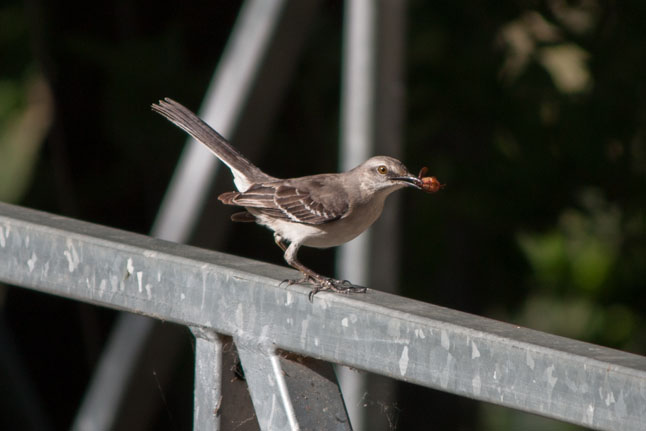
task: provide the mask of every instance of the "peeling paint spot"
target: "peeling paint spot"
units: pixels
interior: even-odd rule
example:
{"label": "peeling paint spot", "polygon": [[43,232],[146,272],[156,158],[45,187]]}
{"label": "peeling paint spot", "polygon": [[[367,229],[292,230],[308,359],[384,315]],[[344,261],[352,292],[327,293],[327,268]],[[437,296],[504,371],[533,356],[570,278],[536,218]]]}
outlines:
{"label": "peeling paint spot", "polygon": [[240,328],[243,326],[244,320],[244,313],[243,306],[240,302],[236,308],[235,317],[237,327]]}
{"label": "peeling paint spot", "polygon": [[74,272],[77,268],[80,262],[79,256],[73,243],[69,238],[66,242],[67,248],[63,253],[66,258],[68,262],[68,268],[69,272]]}
{"label": "peeling paint spot", "polygon": [[534,370],[535,364],[535,362],[529,351],[530,350],[527,350],[526,355],[526,363],[529,368],[533,370]]}
{"label": "peeling paint spot", "polygon": [[424,329],[419,328],[415,329],[415,336],[418,338],[424,339],[426,338],[423,330]]}
{"label": "peeling paint spot", "polygon": [[294,303],[294,297],[291,292],[287,291],[286,296],[285,305],[288,306]]}
{"label": "peeling paint spot", "polygon": [[590,425],[593,423],[594,413],[594,405],[590,404],[586,409],[583,415],[582,422],[585,424]]}
{"label": "peeling paint spot", "polygon": [[[576,383],[572,380],[566,375],[564,380],[563,383],[564,383],[570,392],[574,393],[579,393],[579,388]],[[533,383],[535,383],[535,379],[532,379]]]}
{"label": "peeling paint spot", "polygon": [[34,252],[33,251],[31,257],[27,262],[27,263],[29,270],[30,273],[33,272],[36,263],[38,259]]}
{"label": "peeling paint spot", "polygon": [[[6,245],[6,241],[3,226],[0,226],[0,247],[4,248]],[[7,238],[8,236],[8,230],[7,232]]]}
{"label": "peeling paint spot", "polygon": [[110,278],[110,282],[112,290],[112,292],[116,292],[118,289],[119,284],[119,280],[117,276],[116,275],[112,275]]}
{"label": "peeling paint spot", "polygon": [[400,321],[397,319],[392,319],[388,321],[387,334],[392,337],[399,338],[400,336]]}
{"label": "peeling paint spot", "polygon": [[555,369],[555,365],[551,365],[546,369],[545,373],[547,377],[547,380],[552,389],[555,385],[558,380],[558,378],[553,376],[553,373]]}
{"label": "peeling paint spot", "polygon": [[615,410],[614,408],[616,415],[620,418],[624,418],[628,416],[627,407],[625,402],[623,393],[623,389],[622,389],[619,394],[617,401],[615,405]]}
{"label": "peeling paint spot", "polygon": [[444,349],[449,350],[450,346],[450,343],[448,333],[447,334],[446,330],[442,330],[441,333],[441,344]]}
{"label": "peeling paint spot", "polygon": [[408,353],[408,346],[404,346],[402,353],[399,360],[399,365],[400,373],[403,377],[406,373],[409,360]]}
{"label": "peeling paint spot", "polygon": [[614,397],[614,393],[612,391],[608,391],[605,401],[606,406],[610,406],[608,405],[613,404],[616,402]]}
{"label": "peeling paint spot", "polygon": [[203,265],[201,273],[202,283],[202,291],[200,309],[202,310],[204,309],[206,293],[206,282],[208,274],[207,273],[204,266]]}
{"label": "peeling paint spot", "polygon": [[310,320],[306,319],[302,321],[301,326],[300,341],[302,346],[304,347],[306,343],[307,338],[307,334],[309,323],[309,321]]}
{"label": "peeling paint spot", "polygon": [[126,270],[127,268],[128,275],[132,275],[134,272],[134,267],[133,263],[132,258],[128,258],[127,261]]}
{"label": "peeling paint spot", "polygon": [[314,341],[315,346],[319,346],[319,343],[320,341],[318,337],[316,337],[315,336]]}
{"label": "peeling paint spot", "polygon": [[105,290],[107,286],[107,280],[102,278],[99,286],[100,294],[102,295]]}
{"label": "peeling paint spot", "polygon": [[148,283],[145,286],[146,294],[147,292],[147,297],[149,300],[152,299],[152,291],[151,293],[152,285]]}
{"label": "peeling paint spot", "polygon": [[472,341],[472,352],[471,359],[475,359],[479,357],[480,357],[480,353],[475,343],[475,342]]}
{"label": "peeling paint spot", "polygon": [[481,389],[481,379],[479,375],[476,375],[472,380],[472,384],[473,394],[476,395],[480,395]]}
{"label": "peeling paint spot", "polygon": [[452,373],[451,372],[451,367],[454,360],[453,356],[449,353],[448,355],[447,353],[447,360],[445,366],[440,375],[440,383],[441,387],[445,389],[448,387],[449,379]]}
{"label": "peeling paint spot", "polygon": [[181,300],[185,300],[185,296],[186,297],[184,293],[181,293],[180,296]]}
{"label": "peeling paint spot", "polygon": [[344,327],[348,327],[348,318],[346,317],[344,317],[341,322],[342,326]]}
{"label": "peeling paint spot", "polygon": [[143,292],[143,288],[142,279],[143,273],[142,271],[138,271],[136,274],[138,283],[138,290],[141,294]]}

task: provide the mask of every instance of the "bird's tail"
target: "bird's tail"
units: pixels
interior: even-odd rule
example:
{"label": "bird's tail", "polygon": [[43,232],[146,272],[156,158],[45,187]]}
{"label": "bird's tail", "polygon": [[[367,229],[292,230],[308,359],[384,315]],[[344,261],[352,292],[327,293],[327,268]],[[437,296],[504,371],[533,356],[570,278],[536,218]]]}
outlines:
{"label": "bird's tail", "polygon": [[165,98],[157,104],[152,104],[152,110],[160,114],[192,136],[196,140],[205,146],[226,165],[230,168],[234,176],[234,180],[237,188],[242,191],[246,190],[252,183],[268,182],[276,179],[263,172],[248,160],[223,137],[195,114],[179,103],[169,98]]}

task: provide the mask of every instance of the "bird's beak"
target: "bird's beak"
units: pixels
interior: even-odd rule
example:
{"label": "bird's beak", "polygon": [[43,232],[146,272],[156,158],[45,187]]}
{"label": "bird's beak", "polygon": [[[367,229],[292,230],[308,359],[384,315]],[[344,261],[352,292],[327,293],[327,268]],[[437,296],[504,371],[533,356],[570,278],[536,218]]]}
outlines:
{"label": "bird's beak", "polygon": [[417,177],[410,174],[409,175],[396,177],[391,178],[391,180],[401,182],[408,186],[413,187],[418,189],[422,189],[422,183],[421,179]]}

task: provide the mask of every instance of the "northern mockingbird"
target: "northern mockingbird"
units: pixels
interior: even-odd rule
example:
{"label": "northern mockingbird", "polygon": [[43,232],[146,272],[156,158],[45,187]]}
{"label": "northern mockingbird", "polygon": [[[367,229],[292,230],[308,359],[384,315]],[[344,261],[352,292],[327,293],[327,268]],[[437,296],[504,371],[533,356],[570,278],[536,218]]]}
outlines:
{"label": "northern mockingbird", "polygon": [[375,222],[381,213],[387,196],[399,189],[406,187],[435,191],[423,186],[422,173],[417,177],[411,174],[401,162],[391,157],[383,156],[373,157],[348,172],[332,174],[321,174],[289,179],[279,179],[266,174],[248,160],[219,134],[187,108],[169,98],[152,105],[152,110],[165,117],[205,146],[231,170],[237,190],[221,194],[218,199],[225,204],[244,207],[245,211],[236,213],[231,216],[233,221],[254,222],[273,230],[275,243],[284,251],[284,259],[291,266],[304,274],[304,279],[290,280],[289,283],[308,283],[314,286],[309,298],[319,291],[330,290],[337,292],[365,291],[365,288],[356,287],[346,280],[342,281],[320,275],[303,265],[296,257],[300,246],[323,248],[338,246],[355,238]]}

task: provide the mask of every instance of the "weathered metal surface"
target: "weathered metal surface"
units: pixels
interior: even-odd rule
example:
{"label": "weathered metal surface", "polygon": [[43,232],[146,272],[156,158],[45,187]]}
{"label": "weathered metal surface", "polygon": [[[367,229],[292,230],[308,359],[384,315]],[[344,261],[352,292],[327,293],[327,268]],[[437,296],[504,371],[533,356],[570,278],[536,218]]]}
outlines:
{"label": "weathered metal surface", "polygon": [[273,430],[329,430],[346,431],[352,429],[332,367],[329,363],[276,351],[271,344],[264,344],[264,337],[250,339],[239,338],[235,340],[246,379],[253,401],[258,421],[262,429]]}
{"label": "weathered metal surface", "polygon": [[195,338],[195,361],[193,429],[220,431],[220,409],[222,402],[222,375],[223,353],[223,343],[220,336],[214,332],[200,328],[191,328]]}
{"label": "weathered metal surface", "polygon": [[297,276],[292,270],[246,259],[167,242],[5,204],[0,204],[0,280],[50,293],[231,335],[238,339],[262,339],[265,345],[373,372],[445,391],[598,429],[643,430],[646,422],[646,358],[640,356],[556,336],[392,295],[370,290],[365,294],[347,296],[322,292],[308,302],[308,287],[280,283],[284,279]]}

